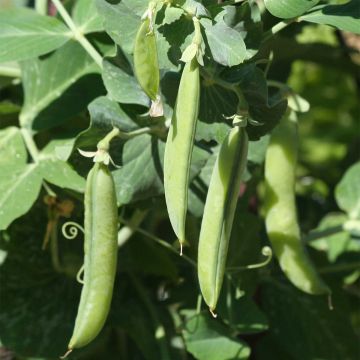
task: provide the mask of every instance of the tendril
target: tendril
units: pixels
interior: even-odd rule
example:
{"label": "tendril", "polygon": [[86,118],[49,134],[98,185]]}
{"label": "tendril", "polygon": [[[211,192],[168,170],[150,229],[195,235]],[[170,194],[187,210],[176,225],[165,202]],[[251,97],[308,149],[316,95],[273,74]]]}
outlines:
{"label": "tendril", "polygon": [[71,240],[77,237],[79,230],[84,234],[84,228],[80,225],[74,222],[66,222],[62,227],[62,233],[65,238]]}
{"label": "tendril", "polygon": [[263,261],[259,263],[247,265],[245,266],[235,267],[231,267],[226,270],[230,272],[235,272],[252,269],[255,269],[267,266],[271,261],[273,256],[273,254],[272,249],[268,246],[264,246],[261,251],[262,255],[266,257],[267,258]]}
{"label": "tendril", "polygon": [[84,284],[84,281],[82,277],[81,276],[83,275],[84,271],[84,265],[82,265],[78,272],[76,276],[76,280],[81,284]]}

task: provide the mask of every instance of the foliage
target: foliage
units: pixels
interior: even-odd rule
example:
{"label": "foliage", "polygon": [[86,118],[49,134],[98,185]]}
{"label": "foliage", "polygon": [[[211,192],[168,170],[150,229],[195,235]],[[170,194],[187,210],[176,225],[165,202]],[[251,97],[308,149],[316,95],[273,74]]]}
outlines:
{"label": "foliage", "polygon": [[[17,359],[53,359],[64,353],[74,324],[81,289],[75,277],[83,262],[83,241],[81,233],[73,240],[65,239],[60,229],[68,219],[83,224],[83,192],[91,161],[80,156],[77,149],[94,151],[99,140],[116,125],[124,135],[113,141],[110,152],[117,167],[111,167],[116,187],[120,221],[117,277],[110,315],[102,332],[94,342],[69,356],[74,359],[248,359],[356,359],[359,352],[360,318],[358,302],[360,290],[360,216],[359,107],[360,61],[358,39],[356,51],[348,46],[349,32],[360,34],[359,5],[357,1],[256,0],[234,1],[188,0],[158,1],[155,30],[161,79],[160,85],[164,117],[150,118],[148,110],[151,102],[134,77],[133,51],[136,34],[148,5],[148,0],[69,0],[62,2],[54,0],[47,9],[47,1],[35,1],[35,9],[25,1],[0,1],[0,342],[0,355],[8,351]],[[329,310],[327,298],[302,294],[284,278],[275,259],[268,263],[260,251],[270,244],[264,230],[263,208],[263,164],[269,136],[289,107],[298,112],[300,132],[300,158],[297,176],[297,204],[303,239],[318,270],[332,289],[334,310]],[[244,174],[229,246],[226,275],[215,320],[201,303],[195,265],[200,225],[211,174],[220,145],[230,129],[230,117],[237,113],[239,103],[246,104],[250,120],[247,129],[250,138],[247,168]],[[194,30],[190,14],[199,16],[205,46],[204,65],[201,69],[200,109],[191,165],[186,247],[184,257],[179,257],[176,238],[170,226],[163,195],[163,161],[166,135],[175,103],[182,68],[181,55],[191,42]],[[250,266],[264,263],[262,268]]]}

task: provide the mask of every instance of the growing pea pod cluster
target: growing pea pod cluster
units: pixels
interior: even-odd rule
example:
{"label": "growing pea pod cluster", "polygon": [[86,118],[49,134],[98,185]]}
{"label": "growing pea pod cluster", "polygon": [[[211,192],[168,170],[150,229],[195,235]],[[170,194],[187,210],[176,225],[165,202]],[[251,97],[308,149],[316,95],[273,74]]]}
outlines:
{"label": "growing pea pod cluster", "polygon": [[[93,154],[95,163],[88,175],[85,194],[84,247],[84,282],[72,337],[68,345],[69,351],[86,345],[94,339],[102,329],[109,312],[116,273],[117,250],[118,214],[114,181],[107,165],[112,161],[108,153],[110,140],[119,134],[119,130],[115,129],[98,143],[98,151]],[[297,126],[293,113],[287,113],[272,134],[265,161],[265,173],[266,195],[265,203],[266,215],[265,223],[269,239],[283,271],[289,280],[299,289],[310,294],[329,294],[330,290],[317,273],[302,243],[297,218],[295,198],[295,174],[297,158]],[[247,163],[248,149],[247,118],[242,115],[235,115],[232,128],[221,144],[211,176],[203,214],[199,239],[197,268],[200,290],[205,301],[214,317],[225,273],[228,248],[242,176]],[[171,224],[180,243],[181,253],[186,240],[186,220],[188,205],[189,176],[200,102],[200,68],[203,64],[204,51],[199,20],[194,16],[194,38],[189,47],[185,50],[181,59],[185,64],[182,72],[178,93],[166,142],[164,158],[164,179],[165,199]],[[150,3],[149,8],[144,16],[136,37],[134,52],[135,73],[142,88],[152,101],[150,116],[163,116],[160,95],[160,78],[153,24],[156,5]]]}

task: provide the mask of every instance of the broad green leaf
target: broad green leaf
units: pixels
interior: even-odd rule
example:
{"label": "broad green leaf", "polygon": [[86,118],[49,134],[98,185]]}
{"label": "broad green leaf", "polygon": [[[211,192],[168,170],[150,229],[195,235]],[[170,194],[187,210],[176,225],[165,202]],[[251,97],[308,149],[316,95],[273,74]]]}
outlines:
{"label": "broad green leaf", "polygon": [[107,59],[103,61],[104,68],[102,74],[103,80],[110,97],[114,100],[121,103],[137,104],[142,105],[148,107],[150,102],[149,99],[143,91],[134,76],[131,76],[119,67],[114,64]]}
{"label": "broad green leaf", "polygon": [[184,12],[184,10],[180,8],[169,6],[165,8],[165,12],[164,19],[162,23],[165,24],[170,24],[180,19]]}
{"label": "broad green leaf", "polygon": [[358,342],[348,317],[347,308],[340,296],[334,296],[334,309],[330,311],[326,298],[304,294],[290,285],[282,283],[277,279],[264,283],[261,289],[262,308],[268,315],[270,322],[270,334],[275,348],[278,346],[289,355],[285,359],[303,360],[326,359],[356,359],[358,352]]}
{"label": "broad green leaf", "polygon": [[128,132],[137,129],[138,125],[127,115],[118,103],[105,96],[101,96],[92,101],[88,106],[88,109],[90,113],[91,123],[89,127],[77,137],[75,147],[80,147],[80,148],[92,146],[95,149],[97,142],[101,140],[112,128],[114,126],[118,127],[121,131]]}
{"label": "broad green leaf", "polygon": [[201,121],[198,121],[196,130],[195,139],[198,141],[203,140],[209,142],[213,140],[215,140],[220,145],[225,138],[228,133],[230,128],[228,124],[222,123],[216,123],[208,124]]}
{"label": "broad green leaf", "polygon": [[20,129],[16,127],[8,127],[0,131],[0,172],[5,172],[5,167],[11,171],[15,171],[22,168],[26,165],[27,159],[27,154],[23,139],[21,133]]}
{"label": "broad green leaf", "polygon": [[[122,1],[116,4],[112,4],[104,0],[96,0],[96,4],[98,9],[99,15],[103,18],[104,26],[106,31],[116,44],[120,45],[125,52],[129,53],[133,53],[134,42],[136,34],[141,22],[141,15],[144,13],[146,6],[141,14],[137,13],[136,2],[134,3]],[[143,1],[144,5],[148,1]]]}
{"label": "broad green leaf", "polygon": [[[44,59],[32,60],[27,61],[22,64],[22,77],[25,96],[25,101],[20,116],[20,123],[26,127],[41,128],[54,126],[61,122],[61,111],[65,111],[68,116],[74,108],[75,113],[79,111],[79,105],[83,108],[87,104],[89,99],[82,93],[77,99],[73,97],[66,98],[67,102],[51,116],[46,116],[45,120],[41,120],[36,121],[37,116],[45,109],[56,100],[60,98],[63,93],[79,79],[85,75],[91,73],[95,73],[100,70],[97,66],[85,51],[78,43],[71,41],[63,47],[50,56]],[[98,92],[100,90],[94,89]]]}
{"label": "broad green leaf", "polygon": [[205,30],[211,53],[215,61],[225,66],[233,66],[238,65],[244,61],[246,57],[246,49],[245,44],[242,37],[239,32],[229,27],[222,21],[220,21],[213,26],[207,27],[206,26]]}
{"label": "broad green leaf", "polygon": [[117,194],[117,200],[120,205],[162,194],[163,192],[163,176],[162,163],[165,144],[149,135],[142,135],[129,140],[125,143],[123,153],[123,161],[121,169],[117,170],[113,172]]}
{"label": "broad green leaf", "polygon": [[267,318],[252,299],[248,296],[243,296],[238,299],[231,293],[232,298],[231,303],[226,303],[226,297],[222,296],[217,309],[219,317],[227,324],[235,328],[240,334],[252,334],[266,331],[269,327]]}
{"label": "broad green leaf", "polygon": [[248,155],[248,161],[249,161],[256,164],[262,164],[264,161],[267,147],[270,139],[270,135],[265,135],[258,140],[256,141],[251,141],[249,142]]}
{"label": "broad green leaf", "polygon": [[43,155],[52,157],[53,159],[67,161],[69,158],[73,149],[75,141],[75,138],[66,138],[62,139],[53,138],[42,150],[41,152]]}
{"label": "broad green leaf", "polygon": [[268,11],[273,15],[280,18],[292,18],[301,15],[314,6],[320,1],[318,0],[265,0],[265,5]]}
{"label": "broad green leaf", "polygon": [[74,190],[80,192],[84,192],[85,186],[85,179],[78,174],[69,164],[65,161],[54,159],[45,159],[40,160],[40,170],[44,179],[49,182],[55,185],[60,187]]}
{"label": "broad green leaf", "polygon": [[30,209],[34,202],[36,200],[40,190],[42,181],[41,173],[37,164],[24,165],[24,166],[13,172],[1,173],[0,178],[0,230],[3,230],[7,228],[13,220],[26,213]]}
{"label": "broad green leaf", "polygon": [[360,219],[360,181],[359,183],[360,175],[360,161],[350,167],[346,172],[340,182],[337,186],[335,190],[335,196],[339,207],[343,210],[348,213],[351,219]]}
{"label": "broad green leaf", "polygon": [[183,331],[182,331],[185,342],[186,348],[196,359],[201,360],[238,359],[248,359],[250,352],[250,348],[243,342],[232,336],[231,330],[223,325],[218,321],[210,318],[211,314],[199,315],[193,316],[185,323]]}
{"label": "broad green leaf", "polygon": [[[319,250],[326,252],[330,262],[335,262],[338,257],[347,252],[356,251],[360,251],[360,243],[356,239],[352,239],[350,234],[344,230],[331,235],[320,238],[310,242],[311,246]],[[325,231],[334,227],[341,226],[345,223],[348,218],[345,214],[341,213],[330,213],[325,216],[320,222],[318,226],[313,232]]]}
{"label": "broad green leaf", "polygon": [[77,0],[72,13],[74,22],[77,26],[81,32],[85,34],[93,32],[98,32],[103,30],[102,18],[99,15],[94,0],[88,1],[90,0]]}
{"label": "broad green leaf", "polygon": [[33,10],[22,8],[17,8],[10,10],[0,10],[0,62],[12,61],[16,61],[34,58],[52,51],[58,48],[71,39],[71,32],[64,24],[54,17],[43,16],[38,14]]}
{"label": "broad green leaf", "polygon": [[360,35],[360,19],[359,14],[360,10],[359,1],[357,0],[352,0],[346,4],[338,5],[322,5],[317,7],[311,12],[300,17],[300,20],[303,20],[319,24],[323,24],[333,26],[341,30],[355,33]]}

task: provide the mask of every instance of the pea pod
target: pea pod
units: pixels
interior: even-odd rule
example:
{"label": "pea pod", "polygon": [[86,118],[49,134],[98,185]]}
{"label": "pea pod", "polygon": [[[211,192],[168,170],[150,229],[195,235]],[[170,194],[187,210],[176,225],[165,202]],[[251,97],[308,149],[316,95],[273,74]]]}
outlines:
{"label": "pea pod", "polygon": [[152,28],[151,19],[147,16],[141,24],[136,36],[134,51],[134,68],[136,77],[143,91],[149,96],[152,101],[156,101],[159,93],[159,85],[160,81],[158,59],[155,34]]}
{"label": "pea pod", "polygon": [[168,133],[164,157],[164,179],[165,197],[170,220],[174,231],[179,240],[181,245],[185,242],[185,226],[188,201],[188,191],[190,167],[197,119],[198,115],[200,94],[200,84],[199,65],[195,57],[192,60],[186,63],[182,74],[176,103],[173,114],[170,128]]}
{"label": "pea pod", "polygon": [[329,289],[317,273],[301,241],[300,231],[297,219],[297,215],[295,199],[295,174],[297,159],[297,146],[298,142],[297,133],[297,123],[286,116],[275,129],[272,134],[270,143],[266,152],[265,171],[266,193],[265,201],[266,215],[266,227],[268,235],[275,253],[278,259],[280,266],[289,280],[298,288],[306,293],[315,294],[322,294],[329,293]]}
{"label": "pea pod", "polygon": [[198,274],[201,291],[205,301],[212,312],[215,309],[221,290],[225,269],[228,246],[230,236],[239,192],[242,174],[246,165],[248,146],[248,137],[244,127],[235,126],[227,136],[222,144],[216,161],[213,170],[205,205],[200,234],[198,252]]}
{"label": "pea pod", "polygon": [[84,250],[85,254],[84,267],[84,282],[74,330],[68,346],[70,350],[85,346],[95,338],[103,327],[109,311],[111,302],[116,270],[117,252],[117,227],[118,223],[117,214],[116,196],[114,182],[111,174],[106,165],[100,162],[95,164],[88,175],[87,179],[85,195],[85,220],[84,225],[85,235]]}

